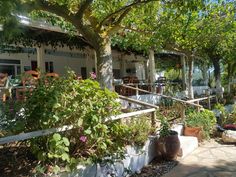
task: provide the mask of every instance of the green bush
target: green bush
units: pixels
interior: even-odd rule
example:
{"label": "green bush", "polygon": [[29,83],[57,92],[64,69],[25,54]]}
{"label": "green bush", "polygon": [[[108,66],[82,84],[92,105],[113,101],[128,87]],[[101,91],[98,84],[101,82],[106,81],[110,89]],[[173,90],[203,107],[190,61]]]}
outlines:
{"label": "green bush", "polygon": [[215,128],[216,122],[216,118],[213,112],[205,109],[199,112],[195,111],[190,112],[187,116],[186,121],[187,122],[185,122],[187,126],[192,127],[201,127],[203,131],[203,138],[204,138],[208,139],[213,132]]}
{"label": "green bush", "polygon": [[160,133],[160,137],[166,137],[170,135],[171,135],[171,131],[170,126],[166,118],[162,117],[159,119],[161,120]]}
{"label": "green bush", "polygon": [[[46,170],[45,165],[50,166],[51,172],[57,173],[62,170],[70,170],[74,168],[76,164],[90,163],[103,161],[104,157],[109,157],[104,159],[122,158],[124,154],[124,147],[128,144],[135,144],[142,145],[146,141],[148,136],[153,130],[151,127],[150,118],[146,116],[139,116],[126,122],[119,120],[113,121],[108,119],[110,116],[119,114],[121,109],[120,103],[117,101],[118,95],[114,92],[112,92],[107,89],[101,89],[99,83],[92,79],[81,80],[77,80],[75,74],[70,70],[66,76],[45,81],[45,77],[40,79],[37,86],[32,92],[28,93],[26,101],[20,104],[20,108],[23,108],[23,113],[17,115],[17,121],[11,121],[16,116],[8,114],[9,125],[15,125],[18,121],[22,125],[16,130],[12,129],[13,133],[26,132],[61,127],[64,125],[73,125],[74,128],[65,132],[55,133],[51,135],[34,138],[27,141],[33,153],[41,162],[37,169],[42,173]],[[17,112],[16,110],[13,114]]]}
{"label": "green bush", "polygon": [[13,134],[17,134],[21,132],[24,127],[24,124],[20,118],[20,116],[23,112],[24,110],[22,109],[23,105],[22,102],[15,101],[11,100],[7,100],[6,102],[0,102],[0,117],[1,119],[0,124],[0,128],[2,133],[0,133],[0,136],[8,136]]}
{"label": "green bush", "polygon": [[220,111],[220,116],[218,122],[219,125],[224,126],[226,124],[235,124],[236,122],[236,105],[233,105],[233,109],[232,112],[228,113],[223,104],[217,104],[213,107],[216,109],[219,111]]}
{"label": "green bush", "polygon": [[[111,116],[121,113],[121,108],[120,104],[117,100],[118,96],[115,92],[112,92],[107,89],[101,89],[99,83],[92,79],[81,80],[77,80],[75,74],[70,70],[66,76],[54,79],[50,79],[46,81],[43,77],[39,80],[37,87],[31,92],[27,93],[27,97],[26,101],[17,103],[17,108],[13,112],[9,107],[16,107],[12,101],[3,105],[1,114],[5,116],[6,124],[5,128],[6,132],[10,130],[12,135],[22,132],[28,132],[45,129],[61,127],[65,125],[73,125],[73,129],[67,131],[39,137],[28,140],[27,143],[35,156],[39,159],[40,163],[38,167],[40,173],[44,173],[46,169],[50,169],[52,173],[57,173],[62,170],[70,170],[74,168],[76,164],[90,163],[93,162],[97,163],[105,159],[110,161],[116,158],[124,158],[124,147],[129,144],[143,145],[149,135],[154,131],[151,125],[150,117],[144,116],[139,116],[127,120],[118,120],[114,121],[107,119]],[[17,129],[13,128],[17,125]],[[50,165],[50,168],[45,167]]]}
{"label": "green bush", "polygon": [[91,79],[83,80],[77,80],[75,74],[71,71],[69,71],[68,76],[62,77],[45,82],[45,79],[41,79],[36,87],[24,103],[24,115],[22,115],[21,120],[24,124],[24,129],[21,131],[28,132],[36,130],[60,127],[64,125],[72,125],[76,128],[59,134],[58,133],[48,136],[35,138],[30,140],[29,141],[32,151],[39,159],[55,166],[57,164],[67,164],[67,169],[72,166],[73,166],[76,160],[82,162],[90,161],[97,162],[103,159],[103,157],[110,156],[118,152],[122,152],[127,140],[125,138],[128,131],[128,127],[121,124],[120,121],[111,121],[107,118],[113,115],[120,113],[120,104],[116,100],[119,96],[114,92],[112,92],[107,89],[101,89],[99,83]]}
{"label": "green bush", "polygon": [[129,128],[129,130],[128,134],[127,139],[129,142],[129,144],[144,145],[145,141],[146,143],[147,138],[149,135],[154,133],[156,128],[152,127],[150,117],[146,116],[139,116],[135,118],[131,118],[130,122],[126,124]]}

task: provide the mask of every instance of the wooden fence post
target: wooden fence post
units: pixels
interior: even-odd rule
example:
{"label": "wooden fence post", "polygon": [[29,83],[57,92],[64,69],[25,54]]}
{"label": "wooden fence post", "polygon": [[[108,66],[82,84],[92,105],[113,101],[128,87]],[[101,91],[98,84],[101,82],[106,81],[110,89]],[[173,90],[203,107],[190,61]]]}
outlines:
{"label": "wooden fence post", "polygon": [[[200,107],[197,107],[197,112],[200,112]],[[199,101],[197,101],[197,105],[199,105]]]}
{"label": "wooden fence post", "polygon": [[151,121],[152,127],[155,127],[156,123],[155,124],[156,118],[156,111],[154,111],[153,113],[152,111],[152,116]]}
{"label": "wooden fence post", "polygon": [[137,97],[139,95],[138,84],[135,85],[136,90],[135,88],[136,94]]}
{"label": "wooden fence post", "polygon": [[209,95],[207,101],[208,109],[211,109],[211,103],[210,100],[211,102],[210,97]]}
{"label": "wooden fence post", "polygon": [[185,104],[181,104],[181,114],[182,122],[184,122],[186,117],[185,112]]}

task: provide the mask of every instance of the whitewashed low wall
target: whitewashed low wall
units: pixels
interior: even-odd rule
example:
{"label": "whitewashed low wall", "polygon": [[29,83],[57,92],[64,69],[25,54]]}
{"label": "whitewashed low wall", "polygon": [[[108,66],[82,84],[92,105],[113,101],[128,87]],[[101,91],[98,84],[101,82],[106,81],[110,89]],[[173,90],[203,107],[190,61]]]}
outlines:
{"label": "whitewashed low wall", "polygon": [[148,139],[143,147],[131,146],[127,146],[126,150],[125,159],[118,161],[117,161],[113,164],[109,163],[105,164],[95,164],[87,166],[83,166],[79,165],[77,166],[77,170],[71,173],[66,173],[59,175],[62,177],[107,177],[111,176],[122,177],[126,176],[131,173],[139,172],[143,167],[151,162],[156,156],[156,145],[157,137],[149,137],[149,139]]}

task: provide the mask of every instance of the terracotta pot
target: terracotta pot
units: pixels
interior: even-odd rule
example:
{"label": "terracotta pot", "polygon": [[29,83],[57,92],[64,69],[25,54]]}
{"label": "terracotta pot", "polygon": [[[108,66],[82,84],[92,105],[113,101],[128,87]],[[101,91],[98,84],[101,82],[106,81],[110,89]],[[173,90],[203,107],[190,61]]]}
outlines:
{"label": "terracotta pot", "polygon": [[202,141],[202,129],[199,127],[189,127],[185,126],[184,129],[184,135],[187,136],[192,136],[197,137],[199,142]]}
{"label": "terracotta pot", "polygon": [[[160,156],[164,159],[169,160],[173,160],[177,158],[177,154],[179,153],[180,149],[180,142],[178,137],[178,133],[176,131],[175,133],[169,136],[159,138],[158,142],[157,143],[157,148],[158,156]],[[172,132],[174,132],[173,130]]]}

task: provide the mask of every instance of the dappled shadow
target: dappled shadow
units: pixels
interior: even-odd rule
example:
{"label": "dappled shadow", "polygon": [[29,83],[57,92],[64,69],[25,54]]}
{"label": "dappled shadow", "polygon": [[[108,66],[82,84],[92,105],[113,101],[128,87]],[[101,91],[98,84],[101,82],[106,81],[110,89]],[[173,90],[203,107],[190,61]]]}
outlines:
{"label": "dappled shadow", "polygon": [[199,144],[201,145],[194,151],[183,159],[178,159],[179,161],[178,165],[174,167],[170,162],[170,164],[163,162],[162,163],[167,166],[164,169],[164,173],[159,173],[160,169],[163,168],[162,164],[154,164],[152,163],[142,169],[142,171],[140,174],[136,174],[135,177],[160,177],[158,176],[167,177],[236,177],[236,149],[235,144],[231,144],[219,143],[220,139],[216,141],[212,139]]}
{"label": "dappled shadow", "polygon": [[232,146],[236,146],[236,143],[231,143],[229,142],[225,143],[227,142],[223,142],[222,138],[220,137],[222,137],[222,133],[221,132],[218,136],[218,138],[215,138],[215,141],[220,144],[223,145]]}
{"label": "dappled shadow", "polygon": [[31,153],[29,147],[27,147],[23,145],[16,145],[18,144],[14,145],[1,147],[0,152],[0,176],[3,177],[24,177],[33,176],[33,174],[32,173],[37,164],[37,161]]}
{"label": "dappled shadow", "polygon": [[235,177],[236,175],[236,160],[231,162],[223,160],[218,160],[213,163],[213,164],[208,165],[206,164],[202,164],[200,161],[199,164],[181,164],[181,163],[177,166],[171,171],[163,176],[164,177]]}

